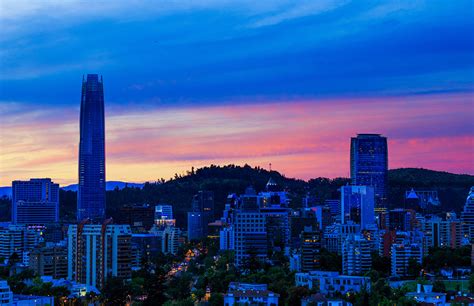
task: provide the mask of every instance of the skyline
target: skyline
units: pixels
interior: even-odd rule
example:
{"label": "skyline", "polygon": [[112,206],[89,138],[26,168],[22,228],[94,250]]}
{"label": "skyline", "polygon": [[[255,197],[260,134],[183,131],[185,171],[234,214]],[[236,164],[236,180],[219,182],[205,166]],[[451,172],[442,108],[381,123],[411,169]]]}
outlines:
{"label": "skyline", "polygon": [[349,139],[359,133],[380,133],[388,138],[389,168],[418,167],[457,173],[474,174],[474,98],[474,41],[468,37],[474,30],[472,3],[468,1],[455,3],[404,2],[372,5],[342,1],[265,3],[208,1],[192,4],[178,1],[157,6],[150,2],[140,2],[128,7],[125,3],[102,3],[93,8],[84,7],[75,1],[61,3],[49,1],[38,4],[19,1],[14,3],[1,2],[0,25],[6,34],[0,39],[0,129],[0,186],[10,185],[12,180],[36,177],[49,177],[63,185],[77,182],[77,157],[79,138],[80,83],[83,74],[95,73],[103,74],[105,90],[107,179],[135,182],[153,181],[211,164],[247,164],[268,168],[268,163],[287,176],[307,179],[320,176],[333,177],[349,177]]}

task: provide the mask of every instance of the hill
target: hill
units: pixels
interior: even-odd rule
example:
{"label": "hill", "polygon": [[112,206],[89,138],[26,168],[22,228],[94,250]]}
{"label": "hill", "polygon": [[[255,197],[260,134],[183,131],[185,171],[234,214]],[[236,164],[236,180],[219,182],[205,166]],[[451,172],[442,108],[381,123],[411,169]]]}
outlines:
{"label": "hill", "polygon": [[[349,179],[345,178],[330,179],[326,178],[317,178],[306,181],[286,177],[276,171],[269,171],[258,167],[229,165],[225,166],[212,166],[189,171],[185,176],[178,175],[167,181],[149,182],[138,186],[130,184],[123,188],[119,188],[107,191],[107,214],[112,217],[117,216],[119,208],[125,204],[142,203],[156,204],[165,203],[172,205],[179,225],[184,227],[186,223],[186,213],[190,208],[193,195],[200,190],[209,190],[215,192],[215,199],[216,217],[219,217],[224,207],[226,198],[229,193],[243,193],[246,188],[251,185],[258,191],[262,191],[270,177],[291,193],[291,207],[301,207],[302,197],[308,193],[315,196],[321,204],[327,199],[339,198],[338,187],[349,183]],[[470,187],[474,185],[474,175],[461,175],[444,172],[412,168],[388,170],[390,207],[400,207],[404,205],[404,192],[412,188],[437,190],[441,201],[443,211],[461,211]],[[76,192],[69,190],[61,190],[60,195],[62,220],[75,220],[76,202]],[[3,213],[10,210],[6,201],[0,201],[0,208]],[[5,216],[9,216],[8,212]]]}

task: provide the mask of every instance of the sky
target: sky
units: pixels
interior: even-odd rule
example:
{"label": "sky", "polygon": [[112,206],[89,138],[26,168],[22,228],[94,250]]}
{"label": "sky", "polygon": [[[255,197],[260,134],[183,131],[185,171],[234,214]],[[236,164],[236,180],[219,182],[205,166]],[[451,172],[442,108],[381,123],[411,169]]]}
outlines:
{"label": "sky", "polygon": [[472,1],[217,1],[100,1],[96,2],[0,0],[0,186],[10,185],[12,180],[48,176],[62,185],[76,183],[79,134],[79,111],[82,76],[90,72],[103,75],[105,92],[107,179],[135,182],[153,181],[212,164],[248,164],[277,170],[288,176],[302,179],[349,176],[349,139],[359,133],[380,133],[389,138],[389,168],[416,167],[460,173],[474,174],[474,5]]}

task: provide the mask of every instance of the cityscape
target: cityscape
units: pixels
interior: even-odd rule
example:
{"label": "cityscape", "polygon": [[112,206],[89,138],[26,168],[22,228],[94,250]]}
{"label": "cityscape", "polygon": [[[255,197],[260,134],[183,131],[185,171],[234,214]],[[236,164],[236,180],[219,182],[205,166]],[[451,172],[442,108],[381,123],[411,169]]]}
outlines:
{"label": "cityscape", "polygon": [[[192,2],[155,3],[146,1],[109,3],[4,1],[0,5],[0,28],[5,29],[0,56],[0,287],[0,306],[92,305],[164,305],[169,306],[266,305],[336,306],[368,305],[474,305],[474,39],[474,9],[471,1],[424,3],[390,1],[373,4],[340,1],[290,2]],[[341,63],[326,71],[325,63],[335,63],[342,56],[363,62],[348,68]],[[93,59],[82,64],[79,52],[103,45]],[[77,65],[64,64],[75,47]],[[145,49],[140,38],[157,34]],[[110,39],[129,40],[124,49]],[[406,50],[411,43],[417,46],[419,53]],[[386,32],[392,34],[393,43],[384,41]],[[386,72],[381,70],[378,61],[387,62]],[[371,35],[360,29],[365,28],[381,32]],[[311,75],[309,68],[322,71]],[[318,50],[317,43],[328,43]]]}

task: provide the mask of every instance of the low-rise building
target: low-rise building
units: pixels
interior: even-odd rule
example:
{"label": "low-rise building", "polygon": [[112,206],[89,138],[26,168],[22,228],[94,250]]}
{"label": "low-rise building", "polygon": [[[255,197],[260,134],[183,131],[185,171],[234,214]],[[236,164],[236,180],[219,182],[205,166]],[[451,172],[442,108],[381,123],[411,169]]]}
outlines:
{"label": "low-rise building", "polygon": [[243,305],[257,305],[276,306],[278,305],[279,295],[271,291],[269,291],[266,284],[256,284],[234,283],[234,282],[229,284],[229,288],[227,292],[224,297],[224,306]]}
{"label": "low-rise building", "polygon": [[417,303],[425,303],[429,305],[440,306],[444,306],[446,303],[446,293],[436,292],[432,292],[432,285],[425,285],[417,284],[417,291],[415,292],[410,292],[406,294],[406,297],[410,299],[414,299]]}
{"label": "low-rise building", "polygon": [[339,292],[344,294],[348,292],[358,292],[364,287],[368,290],[370,290],[370,277],[340,275],[337,271],[311,271],[306,273],[296,273],[295,278],[296,286],[305,286],[310,289],[314,289],[324,294],[329,294]]}

